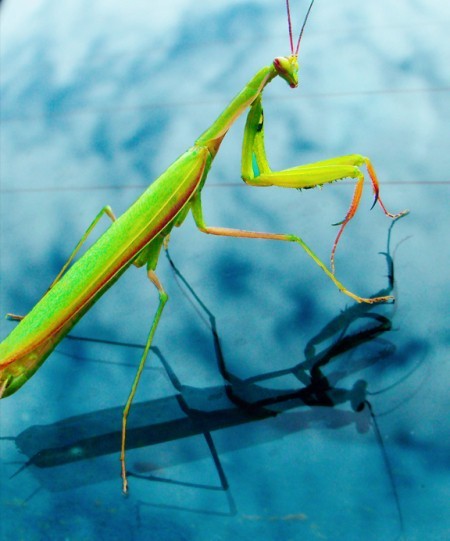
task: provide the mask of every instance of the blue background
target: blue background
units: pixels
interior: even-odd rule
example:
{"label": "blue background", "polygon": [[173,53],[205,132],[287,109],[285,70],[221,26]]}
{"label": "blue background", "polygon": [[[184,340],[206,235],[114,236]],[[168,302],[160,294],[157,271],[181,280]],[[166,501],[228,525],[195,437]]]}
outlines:
{"label": "blue background", "polygon": [[[171,236],[171,253],[182,274],[215,317],[230,381],[225,381],[219,369],[210,328],[183,294],[164,256],[157,271],[170,296],[130,418],[128,462],[131,490],[128,499],[121,495],[117,441],[121,413],[141,353],[136,347],[65,340],[23,390],[0,403],[1,539],[54,540],[123,539],[240,540],[443,540],[449,538],[448,249],[450,74],[448,70],[450,7],[444,0],[408,0],[346,1],[317,0],[304,36],[300,57],[300,88],[294,91],[276,79],[265,92],[266,143],[274,170],[355,152],[371,156],[381,181],[383,201],[390,210],[412,209],[410,215],[394,224],[388,240],[390,222],[377,207],[369,213],[372,197],[368,185],[358,214],[346,230],[337,253],[337,276],[352,290],[369,297],[388,287],[386,250],[394,260],[396,303],[366,309],[340,294],[299,247],[268,242],[206,237],[198,232],[190,219]],[[167,166],[190,145],[257,70],[288,50],[284,1],[150,2],[7,0],[1,6],[1,47],[0,216],[1,312],[26,313],[51,283],[90,221],[106,203],[120,215]],[[239,120],[224,142],[203,193],[205,216],[209,224],[301,235],[326,262],[337,230],[329,226],[343,218],[353,194],[351,181],[305,192],[247,187],[240,181],[240,148],[244,119]],[[158,300],[142,269],[131,269],[80,322],[73,334],[111,342],[143,345]],[[334,408],[307,387],[312,363],[322,354]],[[299,28],[307,3],[292,0],[294,28]],[[363,385],[373,412],[351,408],[364,400]],[[1,337],[7,336],[14,324],[1,319]],[[252,409],[236,402],[256,402]]]}

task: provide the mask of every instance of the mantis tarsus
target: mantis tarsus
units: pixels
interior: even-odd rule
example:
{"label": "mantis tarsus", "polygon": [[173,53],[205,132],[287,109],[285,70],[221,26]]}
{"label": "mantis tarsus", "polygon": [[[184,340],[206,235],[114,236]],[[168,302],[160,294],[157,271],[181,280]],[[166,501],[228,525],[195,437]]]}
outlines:
{"label": "mantis tarsus", "polygon": [[[374,303],[388,300],[393,297],[363,298],[349,291],[334,275],[334,254],[342,232],[357,210],[362,192],[364,177],[360,167],[365,165],[373,185],[376,200],[388,217],[395,218],[407,213],[389,214],[379,196],[379,185],[373,166],[368,158],[355,154],[330,159],[279,171],[271,171],[267,160],[264,143],[262,93],[267,84],[278,76],[285,80],[292,89],[298,86],[298,54],[303,31],[314,1],[311,1],[295,48],[293,43],[289,1],[286,0],[290,43],[290,55],[275,58],[271,65],[261,68],[211,125],[137,200],[123,215],[116,219],[110,207],[106,205],[95,218],[45,295],[24,318],[18,317],[19,324],[0,345],[0,397],[7,397],[19,389],[37,370],[57,345],[78,321],[133,263],[137,268],[146,265],[149,278],[158,291],[159,303],[123,414],[121,453],[121,473],[124,493],[128,490],[125,457],[127,418],[156,329],[168,297],[155,272],[160,252],[174,226],[181,226],[190,210],[199,230],[208,234],[242,238],[269,239],[299,244],[342,292],[358,302]],[[356,178],[356,187],[350,207],[340,226],[331,254],[331,270],[322,262],[300,237],[290,234],[268,233],[209,226],[205,223],[202,212],[201,193],[210,168],[224,138],[232,124],[249,107],[244,133],[242,151],[242,178],[247,184],[255,186],[277,186],[287,188],[313,188],[345,178]],[[104,214],[108,215],[113,223],[73,266],[69,266],[94,227]]]}

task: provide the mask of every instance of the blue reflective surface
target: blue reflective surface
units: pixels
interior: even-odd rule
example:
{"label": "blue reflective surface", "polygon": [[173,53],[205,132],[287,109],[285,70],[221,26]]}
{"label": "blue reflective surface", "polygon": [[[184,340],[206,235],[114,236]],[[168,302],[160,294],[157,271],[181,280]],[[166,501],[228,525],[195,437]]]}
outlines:
{"label": "blue reflective surface", "polygon": [[[399,2],[394,13],[388,0],[363,5],[355,0],[336,3],[317,1],[303,41],[299,90],[293,91],[277,80],[265,92],[266,144],[274,170],[355,152],[372,157],[380,179],[384,204],[393,212],[409,208],[412,214],[392,225],[378,207],[368,212],[373,199],[367,186],[358,214],[347,229],[337,251],[337,276],[352,290],[368,297],[393,288],[397,303],[362,307],[343,297],[298,247],[267,242],[205,237],[197,231],[190,218],[171,237],[170,252],[181,279],[163,255],[157,272],[170,296],[130,417],[128,441],[129,498],[121,496],[119,456],[121,414],[158,299],[141,269],[131,269],[78,324],[73,334],[96,341],[65,339],[35,376],[16,394],[0,402],[1,539],[88,539],[273,540],[444,540],[448,534],[449,447],[448,398],[448,201],[449,43],[445,34],[450,15],[446,1]],[[255,72],[288,48],[283,2],[217,1],[211,6],[184,0],[150,9],[148,2],[23,2],[2,2],[2,74],[0,210],[1,313],[25,314],[45,291],[93,217],[107,203],[120,215],[165,168],[194,141]],[[299,234],[326,262],[337,230],[329,225],[342,219],[352,198],[352,182],[336,183],[321,190],[299,191],[247,188],[240,180],[240,145],[245,118],[239,120],[224,142],[203,192],[205,217],[209,224]],[[10,333],[13,323],[1,319],[1,338]],[[297,21],[306,8],[292,3]],[[218,339],[210,330],[213,317]]]}

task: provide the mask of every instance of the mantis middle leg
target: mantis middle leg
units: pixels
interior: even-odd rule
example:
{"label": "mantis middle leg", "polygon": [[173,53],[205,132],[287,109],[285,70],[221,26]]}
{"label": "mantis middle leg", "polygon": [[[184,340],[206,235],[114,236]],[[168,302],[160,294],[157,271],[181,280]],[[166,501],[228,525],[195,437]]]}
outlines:
{"label": "mantis middle leg", "polygon": [[342,292],[358,302],[374,303],[392,300],[393,296],[387,296],[368,298],[361,297],[351,292],[341,283],[312,250],[300,237],[290,234],[283,234],[251,231],[221,227],[212,227],[207,225],[204,221],[200,195],[198,194],[192,204],[192,211],[196,224],[200,231],[208,234],[241,238],[264,239],[289,242],[294,242],[300,245],[306,252]]}

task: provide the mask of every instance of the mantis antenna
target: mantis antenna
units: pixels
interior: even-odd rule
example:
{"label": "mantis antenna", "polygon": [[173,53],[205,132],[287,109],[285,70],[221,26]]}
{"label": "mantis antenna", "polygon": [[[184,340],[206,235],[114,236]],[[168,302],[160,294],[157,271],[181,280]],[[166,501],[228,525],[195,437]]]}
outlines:
{"label": "mantis antenna", "polygon": [[286,4],[288,23],[288,27],[290,43],[291,54],[297,58],[298,55],[300,44],[305,26],[309,16],[311,10],[315,0],[312,0],[307,11],[305,18],[300,31],[296,47],[294,52],[293,36],[292,31],[292,25],[290,9],[289,0],[286,0]]}

